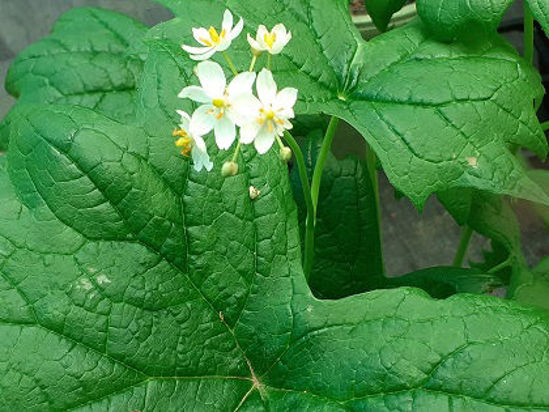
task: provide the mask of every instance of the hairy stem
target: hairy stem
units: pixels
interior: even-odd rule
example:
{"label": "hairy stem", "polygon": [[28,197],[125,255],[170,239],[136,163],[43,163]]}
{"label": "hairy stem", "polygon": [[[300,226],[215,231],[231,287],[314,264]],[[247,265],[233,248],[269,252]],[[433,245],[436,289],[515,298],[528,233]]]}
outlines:
{"label": "hairy stem", "polygon": [[458,267],[462,267],[463,261],[469,245],[473,232],[473,230],[468,226],[463,226],[461,233],[459,246],[453,261],[453,266]]}
{"label": "hairy stem", "polygon": [[316,222],[316,214],[318,203],[318,199],[322,175],[325,163],[332,144],[339,121],[338,117],[332,116],[329,123],[325,136],[323,140],[320,152],[315,165],[311,187],[311,195],[313,206],[315,220]]}
{"label": "hairy stem", "polygon": [[284,137],[288,145],[293,152],[297,165],[307,211],[306,225],[305,230],[305,243],[303,261],[303,268],[306,279],[309,279],[313,264],[314,252],[314,210],[311,195],[311,191],[308,178],[303,154],[299,146],[296,141],[290,133],[285,132]]}
{"label": "hairy stem", "polygon": [[381,244],[381,238],[382,234],[381,223],[380,197],[379,192],[379,184],[378,173],[376,168],[377,158],[375,153],[371,147],[367,142],[366,145],[366,163],[373,189],[375,198],[375,202],[377,214],[378,228],[379,239]]}
{"label": "hairy stem", "polygon": [[524,1],[524,34],[523,38],[524,50],[524,58],[533,64],[534,50],[534,21],[532,13],[527,3]]}

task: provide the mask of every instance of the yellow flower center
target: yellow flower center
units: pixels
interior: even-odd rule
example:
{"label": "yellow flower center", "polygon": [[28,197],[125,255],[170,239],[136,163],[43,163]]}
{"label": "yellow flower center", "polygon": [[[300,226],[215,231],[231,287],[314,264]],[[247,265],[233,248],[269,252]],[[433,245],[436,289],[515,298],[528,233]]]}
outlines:
{"label": "yellow flower center", "polygon": [[273,110],[269,110],[266,114],[265,116],[267,120],[273,120],[275,117],[275,112]]}
{"label": "yellow flower center", "polygon": [[212,100],[212,105],[218,108],[222,108],[226,106],[225,100],[217,98]]}
{"label": "yellow flower center", "polygon": [[264,41],[267,46],[271,49],[272,49],[277,37],[276,34],[277,33],[272,32],[270,33],[266,33],[264,36]]}
{"label": "yellow flower center", "polygon": [[220,34],[219,35],[217,31],[212,25],[209,29],[210,40],[206,39],[201,39],[206,45],[210,47],[213,45],[219,45],[222,39],[224,39],[226,35],[226,33],[225,29],[222,30]]}
{"label": "yellow flower center", "polygon": [[192,145],[193,141],[192,139],[185,130],[181,129],[177,129],[173,131],[173,136],[179,136],[179,140],[178,138],[175,143],[176,147],[178,147],[182,148],[181,154],[184,156],[188,157],[192,149]]}

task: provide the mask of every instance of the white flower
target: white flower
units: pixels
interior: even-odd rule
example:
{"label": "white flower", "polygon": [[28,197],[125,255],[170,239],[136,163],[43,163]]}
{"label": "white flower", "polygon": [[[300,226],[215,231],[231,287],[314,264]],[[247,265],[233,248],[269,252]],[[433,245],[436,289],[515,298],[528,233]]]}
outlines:
{"label": "white flower", "polygon": [[226,10],[224,14],[222,25],[222,29],[220,33],[212,26],[208,29],[204,28],[193,28],[193,37],[204,47],[197,47],[182,45],[183,50],[184,50],[190,54],[191,59],[196,60],[208,60],[216,51],[224,51],[228,49],[232,42],[242,31],[244,23],[242,17],[233,29],[233,16],[229,10]]}
{"label": "white flower", "polygon": [[264,25],[259,25],[255,40],[249,33],[248,36],[248,41],[253,50],[258,52],[267,51],[272,55],[279,54],[291,39],[292,35],[290,31],[287,31],[283,24],[277,24],[270,33]]}
{"label": "white flower", "polygon": [[[277,93],[277,86],[270,71],[264,68],[257,77],[256,85],[259,101],[254,95],[244,103],[252,118],[242,126],[240,131],[242,143],[250,143],[253,141],[255,147],[260,154],[267,152],[271,147],[274,142],[276,136],[283,136],[285,130],[289,130],[293,127],[289,120],[294,117],[293,107],[296,103],[298,90],[294,88],[286,88]],[[243,101],[238,101],[239,105],[244,105]],[[244,111],[243,106],[238,110]]]}
{"label": "white flower", "polygon": [[203,104],[193,113],[193,122],[199,134],[204,135],[214,129],[216,142],[220,149],[229,149],[236,137],[236,131],[235,124],[241,126],[247,119],[235,108],[244,106],[239,101],[248,101],[252,95],[252,87],[256,77],[254,72],[243,72],[234,77],[227,87],[226,78],[220,65],[210,61],[205,61],[197,65],[196,72],[202,87],[194,86],[185,87],[178,96],[182,98],[187,98]]}
{"label": "white flower", "polygon": [[204,139],[194,130],[193,121],[189,115],[185,112],[177,109],[177,112],[181,117],[180,129],[176,129],[174,132],[174,137],[180,137],[176,140],[175,145],[182,148],[181,154],[187,157],[191,154],[193,161],[195,170],[199,171],[204,167],[208,172],[213,168],[213,164],[210,160]]}

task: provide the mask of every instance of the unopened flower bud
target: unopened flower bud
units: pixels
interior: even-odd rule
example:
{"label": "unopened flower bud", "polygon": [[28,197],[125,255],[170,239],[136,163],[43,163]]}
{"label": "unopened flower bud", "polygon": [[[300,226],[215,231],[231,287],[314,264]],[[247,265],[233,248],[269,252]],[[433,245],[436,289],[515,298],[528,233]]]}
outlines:
{"label": "unopened flower bud", "polygon": [[228,177],[236,175],[238,172],[238,164],[232,161],[228,161],[223,164],[222,168],[221,173],[223,177]]}
{"label": "unopened flower bud", "polygon": [[284,163],[287,163],[291,160],[292,156],[292,151],[289,147],[285,146],[281,148],[280,149],[280,156]]}
{"label": "unopened flower bud", "polygon": [[258,50],[252,47],[251,46],[251,51],[254,56],[257,57],[261,56],[262,52],[261,50]]}

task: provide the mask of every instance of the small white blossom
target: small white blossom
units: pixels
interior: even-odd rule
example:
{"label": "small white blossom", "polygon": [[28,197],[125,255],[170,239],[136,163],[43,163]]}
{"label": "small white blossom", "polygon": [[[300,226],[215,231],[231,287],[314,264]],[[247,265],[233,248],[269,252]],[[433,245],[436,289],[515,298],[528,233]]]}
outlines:
{"label": "small white blossom", "polygon": [[[298,90],[294,88],[286,88],[277,93],[277,86],[270,71],[264,68],[257,77],[256,85],[259,101],[254,95],[246,101],[239,101],[238,104],[247,108],[249,121],[242,125],[240,132],[242,143],[253,143],[257,151],[261,154],[266,153],[274,143],[276,136],[282,137],[285,130],[292,129],[293,126],[289,120],[294,117],[293,107],[297,99]],[[243,113],[244,107],[238,108]]]}
{"label": "small white blossom", "polygon": [[201,44],[204,47],[195,47],[186,45],[182,45],[183,50],[189,53],[191,58],[199,61],[208,59],[219,50],[221,52],[226,50],[230,47],[231,43],[242,31],[244,23],[242,17],[233,29],[233,14],[227,9],[224,14],[222,25],[222,29],[220,33],[212,26],[208,29],[204,28],[193,28],[193,35],[197,42]]}
{"label": "small white blossom", "polygon": [[204,167],[208,172],[213,168],[213,164],[210,160],[204,139],[194,129],[192,118],[185,112],[177,109],[177,112],[181,117],[180,129],[176,129],[174,132],[174,137],[178,137],[175,143],[176,146],[182,148],[181,154],[187,157],[191,154],[193,161],[195,170],[199,171]]}
{"label": "small white blossom", "polygon": [[252,87],[256,77],[255,73],[249,72],[243,72],[234,77],[228,86],[223,70],[219,64],[209,61],[198,63],[196,71],[202,87],[194,86],[185,87],[179,94],[179,98],[187,98],[203,104],[193,114],[194,125],[199,134],[204,135],[214,130],[216,142],[220,149],[229,149],[236,137],[236,125],[240,126],[247,120],[235,107],[244,107],[238,101],[248,101],[252,96]]}
{"label": "small white blossom", "polygon": [[286,30],[285,26],[282,24],[277,24],[270,33],[264,25],[259,25],[255,40],[249,33],[248,36],[248,41],[253,50],[260,52],[266,51],[274,55],[279,54],[292,38],[291,32]]}

